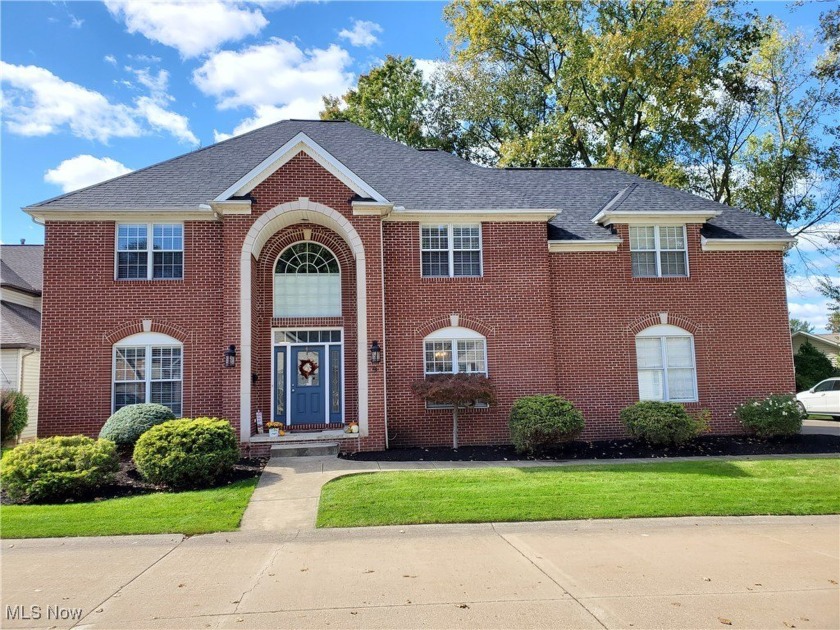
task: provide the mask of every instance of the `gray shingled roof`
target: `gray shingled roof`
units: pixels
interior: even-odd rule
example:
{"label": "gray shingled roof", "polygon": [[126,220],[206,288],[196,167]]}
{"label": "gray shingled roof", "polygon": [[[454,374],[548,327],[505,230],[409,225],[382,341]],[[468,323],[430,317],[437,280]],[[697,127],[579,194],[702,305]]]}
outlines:
{"label": "gray shingled roof", "polygon": [[611,239],[611,231],[590,222],[605,204],[630,185],[638,184],[621,202],[622,211],[679,210],[723,210],[723,214],[704,227],[705,236],[720,238],[788,238],[788,234],[774,222],[613,169],[491,169],[474,165],[444,152],[415,150],[345,121],[283,121],[103,183],[28,206],[32,209],[66,208],[118,210],[152,208],[192,209],[217,197],[298,133],[303,132],[392,203],[413,210],[561,209],[560,214],[549,223],[549,239]]}
{"label": "gray shingled roof", "polygon": [[1,245],[0,250],[0,286],[9,287],[35,294],[41,294],[43,283],[43,267],[44,249],[43,245]]}
{"label": "gray shingled roof", "polygon": [[5,301],[0,301],[0,345],[5,348],[40,348],[40,334],[41,314],[36,310],[17,304]]}

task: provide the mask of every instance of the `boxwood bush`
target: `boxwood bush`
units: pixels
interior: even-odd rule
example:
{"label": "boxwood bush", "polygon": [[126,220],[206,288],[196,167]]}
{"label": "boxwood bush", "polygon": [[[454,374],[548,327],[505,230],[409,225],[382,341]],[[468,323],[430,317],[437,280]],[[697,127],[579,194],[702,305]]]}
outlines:
{"label": "boxwood bush", "polygon": [[695,417],[688,413],[683,405],[671,402],[643,401],[627,407],[620,412],[620,418],[628,432],[634,438],[643,440],[655,446],[680,445],[693,439],[706,429],[706,417],[709,413],[704,411],[700,415]]}
{"label": "boxwood bush", "polygon": [[744,427],[759,437],[764,438],[795,435],[800,432],[803,420],[806,415],[804,411],[799,405],[793,395],[776,394],[762,399],[753,398],[736,408],[735,414]]}
{"label": "boxwood bush", "polygon": [[114,442],[121,448],[128,448],[134,445],[142,434],[153,426],[175,419],[174,413],[166,406],[153,403],[141,403],[122,407],[109,417],[100,432],[99,437],[103,439],[108,439]]}
{"label": "boxwood bush", "polygon": [[119,459],[115,444],[107,440],[96,440],[80,435],[69,437],[52,437],[21,444],[5,454],[2,460],[2,483],[12,501],[47,502],[61,502],[71,499],[89,498],[99,487],[111,482],[119,467]]}
{"label": "boxwood bush", "polygon": [[3,443],[16,440],[28,423],[28,397],[17,390],[5,389],[0,394],[0,439]]}
{"label": "boxwood bush", "polygon": [[535,395],[520,398],[513,403],[509,422],[512,442],[518,452],[536,454],[548,448],[573,439],[580,434],[584,427],[584,419],[582,413],[568,400],[556,395]]}
{"label": "boxwood bush", "polygon": [[202,488],[212,486],[228,475],[239,458],[239,451],[236,436],[229,422],[216,418],[198,418],[170,421],[156,425],[141,435],[134,449],[134,460],[138,470],[147,481],[156,484],[164,484],[174,489]]}

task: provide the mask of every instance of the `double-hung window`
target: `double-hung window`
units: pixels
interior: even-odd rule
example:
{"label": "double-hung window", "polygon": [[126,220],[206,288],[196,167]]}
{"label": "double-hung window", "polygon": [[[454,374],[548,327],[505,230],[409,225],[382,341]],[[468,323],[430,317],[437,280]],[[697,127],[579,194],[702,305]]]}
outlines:
{"label": "double-hung window", "polygon": [[684,277],[688,275],[688,267],[685,226],[629,226],[629,235],[632,265],[632,272],[634,277]]}
{"label": "double-hung window", "polygon": [[636,336],[636,347],[639,393],[640,400],[670,401],[679,402],[693,402],[698,400],[693,336],[689,332],[675,326],[667,325],[657,325],[644,330]]}
{"label": "double-hung window", "polygon": [[481,225],[423,225],[421,229],[421,268],[423,277],[476,277],[482,275],[481,234]]}
{"label": "double-hung window", "polygon": [[128,405],[148,402],[161,404],[171,409],[176,416],[180,416],[182,412],[182,345],[176,340],[160,334],[153,333],[148,335],[142,333],[125,339],[114,346],[113,379],[113,407],[114,411]]}
{"label": "double-hung window", "polygon": [[183,279],[183,224],[117,224],[117,248],[116,275],[117,279]]}

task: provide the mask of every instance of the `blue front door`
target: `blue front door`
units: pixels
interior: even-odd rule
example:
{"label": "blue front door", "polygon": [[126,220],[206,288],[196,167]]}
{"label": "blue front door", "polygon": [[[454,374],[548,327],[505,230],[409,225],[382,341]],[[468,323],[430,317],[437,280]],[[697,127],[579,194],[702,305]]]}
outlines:
{"label": "blue front door", "polygon": [[313,345],[297,346],[290,346],[291,358],[291,368],[289,376],[290,384],[290,419],[292,425],[307,424],[324,424],[326,420],[326,374],[322,371],[325,355],[325,345]]}

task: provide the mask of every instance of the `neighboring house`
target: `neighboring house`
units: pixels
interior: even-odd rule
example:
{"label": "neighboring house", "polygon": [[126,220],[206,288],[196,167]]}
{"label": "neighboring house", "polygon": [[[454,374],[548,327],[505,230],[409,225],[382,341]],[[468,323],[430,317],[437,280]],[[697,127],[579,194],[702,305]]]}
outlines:
{"label": "neighboring house", "polygon": [[799,331],[791,334],[793,352],[795,356],[802,345],[808,342],[821,352],[827,356],[835,367],[840,367],[840,335],[835,333],[815,334]]}
{"label": "neighboring house", "polygon": [[268,437],[258,433],[256,417],[286,423],[291,432],[280,440],[341,439],[346,422],[358,421],[359,437],[342,442],[345,449],[449,444],[452,413],[424,405],[410,386],[425,375],[461,371],[487,374],[498,386],[498,405],[461,413],[460,433],[462,444],[509,443],[508,416],[513,400],[528,394],[557,393],[573,401],[586,416],[585,440],[622,436],[619,410],[640,399],[678,400],[694,411],[711,410],[711,430],[723,434],[741,431],[731,411],[746,398],[794,389],[782,256],[792,238],[774,222],[612,169],[486,169],[441,151],[412,149],[344,121],[283,121],[144,169],[24,209],[46,228],[46,242],[40,435],[96,433],[113,409],[140,401],[162,402],[182,416],[210,415],[228,418],[252,453],[266,450]]}
{"label": "neighboring house", "polygon": [[28,423],[21,435],[21,439],[36,438],[39,402],[41,303],[44,247],[40,245],[1,245],[0,250],[0,387],[18,390],[28,396]]}

